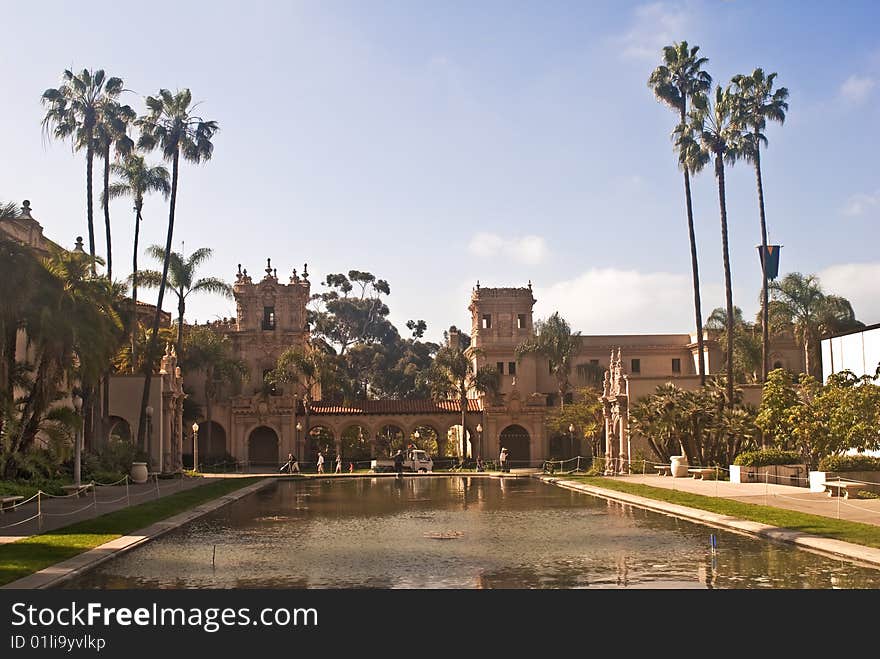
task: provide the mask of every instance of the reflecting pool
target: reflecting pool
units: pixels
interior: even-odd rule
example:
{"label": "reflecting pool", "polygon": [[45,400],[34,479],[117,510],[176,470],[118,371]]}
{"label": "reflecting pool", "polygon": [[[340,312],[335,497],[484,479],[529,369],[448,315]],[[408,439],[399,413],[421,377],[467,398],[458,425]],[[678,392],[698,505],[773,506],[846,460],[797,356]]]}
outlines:
{"label": "reflecting pool", "polygon": [[553,589],[594,588],[704,589],[709,588],[880,588],[880,571],[781,544],[716,529],[525,478],[411,477],[403,479],[366,477],[328,479],[284,480],[109,561],[63,586],[67,588],[389,588],[417,589],[532,588]]}

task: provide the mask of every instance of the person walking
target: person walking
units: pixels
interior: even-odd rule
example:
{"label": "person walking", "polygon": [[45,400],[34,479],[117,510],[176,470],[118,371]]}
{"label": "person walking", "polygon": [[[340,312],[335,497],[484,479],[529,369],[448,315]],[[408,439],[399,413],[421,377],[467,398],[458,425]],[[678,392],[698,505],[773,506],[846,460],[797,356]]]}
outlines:
{"label": "person walking", "polygon": [[319,450],[317,457],[317,473],[324,474],[324,458],[323,454]]}
{"label": "person walking", "polygon": [[282,467],[281,471],[287,470],[289,474],[292,473],[292,467],[294,459],[292,453],[288,453],[288,459],[285,465]]}
{"label": "person walking", "polygon": [[335,473],[342,473],[341,463],[342,464],[341,454],[337,453],[336,459],[335,462]]}
{"label": "person walking", "polygon": [[509,471],[508,462],[508,453],[506,448],[502,447],[499,457],[500,470],[503,472]]}
{"label": "person walking", "polygon": [[296,456],[290,453],[289,458],[291,464],[290,473],[301,473]]}
{"label": "person walking", "polygon": [[399,448],[394,457],[394,462],[395,470],[397,474],[397,478],[402,479],[403,477],[403,465],[404,457],[402,452]]}

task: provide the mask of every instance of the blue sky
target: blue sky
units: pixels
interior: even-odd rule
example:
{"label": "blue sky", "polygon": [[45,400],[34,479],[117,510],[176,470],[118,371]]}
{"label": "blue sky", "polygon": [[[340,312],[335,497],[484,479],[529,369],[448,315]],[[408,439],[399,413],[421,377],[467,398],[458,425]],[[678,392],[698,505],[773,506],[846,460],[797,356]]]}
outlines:
{"label": "blue sky", "polygon": [[[149,9],[128,3],[90,2],[86,13],[65,3],[0,2],[7,27],[0,45],[0,76],[7,91],[0,113],[0,199],[29,200],[48,237],[66,245],[85,232],[84,155],[42,136],[40,93],[58,83],[62,69],[101,68],[124,79],[133,108],[160,88],[191,88],[204,116],[220,122],[212,161],[182,168],[174,249],[214,248],[204,274],[233,279],[237,263],[260,276],[268,256],[282,278],[308,261],[314,292],[327,272],[368,270],[390,282],[392,319],[404,333],[407,318],[424,318],[435,341],[450,324],[469,327],[467,302],[472,286],[534,286],[538,318],[558,310],[583,333],[692,332],[691,276],[681,177],[670,146],[674,114],[655,101],[645,82],[666,44],[681,40],[700,46],[714,80],[723,83],[760,65],[791,91],[788,120],[767,130],[770,144],[762,159],[770,240],[783,245],[781,270],[818,274],[826,290],[849,297],[863,322],[880,323],[878,234],[880,189],[875,157],[880,140],[880,9],[876,3],[756,2],[258,2],[154,2]],[[727,189],[734,300],[750,317],[757,312],[761,273],[755,246],[760,242],[754,172],[742,162],[728,171]],[[692,180],[705,314],[724,303],[717,187],[708,170]],[[121,200],[111,205],[115,269],[130,272],[131,204]],[[146,202],[141,244],[164,243],[167,204],[154,196]],[[234,302],[193,295],[187,317],[199,320],[234,315]],[[103,228],[98,228],[98,252],[104,253]]]}

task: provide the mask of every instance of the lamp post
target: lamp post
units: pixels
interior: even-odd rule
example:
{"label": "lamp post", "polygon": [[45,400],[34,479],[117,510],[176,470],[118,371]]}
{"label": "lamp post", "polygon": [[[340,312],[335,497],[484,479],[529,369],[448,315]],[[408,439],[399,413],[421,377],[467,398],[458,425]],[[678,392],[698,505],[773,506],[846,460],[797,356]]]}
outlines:
{"label": "lamp post", "polygon": [[476,427],[476,430],[478,434],[478,457],[482,457],[482,437],[483,427],[479,422]]}
{"label": "lamp post", "polygon": [[152,418],[154,410],[152,406],[148,406],[145,408],[146,420],[146,443],[145,450],[147,454],[147,460],[148,466],[151,461],[152,455],[151,448],[152,450]]}
{"label": "lamp post", "polygon": [[193,468],[194,472],[198,472],[198,438],[199,426],[197,422],[194,422],[192,426],[193,434]]}
{"label": "lamp post", "polygon": [[73,399],[73,403],[79,418],[74,440],[74,482],[77,487],[81,485],[81,437],[83,433],[83,426],[84,420],[81,415],[83,402],[82,397],[78,394],[74,394]]}
{"label": "lamp post", "polygon": [[420,432],[416,429],[413,434],[414,441],[416,449],[418,446],[418,441],[420,437]]}
{"label": "lamp post", "polygon": [[[573,453],[573,433],[575,429],[573,424],[570,424],[568,428],[570,437],[570,453]],[[572,454],[570,457],[574,457]]]}
{"label": "lamp post", "polygon": [[295,426],[296,434],[296,446],[295,450],[302,455],[300,444],[300,434],[303,428],[302,423],[298,421]]}

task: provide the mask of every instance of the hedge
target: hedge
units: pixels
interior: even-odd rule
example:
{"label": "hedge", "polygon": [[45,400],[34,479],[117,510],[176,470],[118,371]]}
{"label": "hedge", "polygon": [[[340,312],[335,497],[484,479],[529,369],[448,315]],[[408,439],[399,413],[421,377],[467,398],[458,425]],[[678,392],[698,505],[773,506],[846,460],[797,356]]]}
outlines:
{"label": "hedge", "polygon": [[769,448],[755,451],[747,451],[740,454],[734,459],[733,465],[750,466],[755,467],[773,465],[800,464],[804,461],[798,452],[793,451]]}
{"label": "hedge", "polygon": [[880,457],[876,457],[865,455],[835,455],[823,457],[819,462],[819,471],[836,472],[861,471],[880,471]]}

